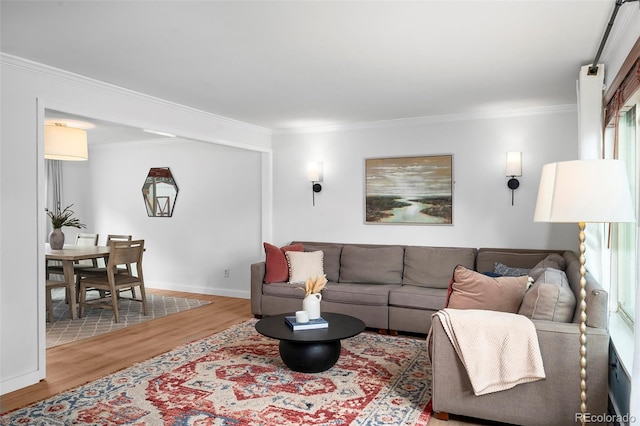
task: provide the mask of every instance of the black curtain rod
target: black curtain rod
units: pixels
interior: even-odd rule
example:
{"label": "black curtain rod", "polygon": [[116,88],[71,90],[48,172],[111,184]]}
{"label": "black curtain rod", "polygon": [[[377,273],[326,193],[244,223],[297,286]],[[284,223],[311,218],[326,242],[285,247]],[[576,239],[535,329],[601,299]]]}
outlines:
{"label": "black curtain rod", "polygon": [[588,73],[589,75],[593,75],[597,74],[597,64],[601,54],[603,50],[617,14],[619,9],[623,4],[631,2],[636,2],[640,0],[616,0],[615,6],[599,47],[593,62],[592,66],[589,68]]}

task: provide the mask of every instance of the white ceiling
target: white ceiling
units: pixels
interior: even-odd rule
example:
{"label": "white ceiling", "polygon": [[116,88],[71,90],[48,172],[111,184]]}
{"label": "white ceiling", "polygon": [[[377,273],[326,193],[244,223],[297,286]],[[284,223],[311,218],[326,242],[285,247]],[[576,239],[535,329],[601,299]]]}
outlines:
{"label": "white ceiling", "polygon": [[576,103],[575,84],[579,68],[593,60],[614,5],[615,0],[493,1],[225,1],[1,1],[1,51],[153,96],[270,129],[285,129],[450,114],[459,114],[572,104]]}

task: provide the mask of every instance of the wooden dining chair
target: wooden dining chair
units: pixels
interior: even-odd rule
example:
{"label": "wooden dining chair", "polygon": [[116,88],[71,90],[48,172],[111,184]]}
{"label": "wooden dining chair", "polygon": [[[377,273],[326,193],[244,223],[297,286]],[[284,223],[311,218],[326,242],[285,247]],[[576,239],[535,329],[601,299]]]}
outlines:
{"label": "wooden dining chair", "polygon": [[[90,268],[84,268],[80,271],[80,275],[77,279],[78,283],[82,276],[97,275],[103,275],[106,271],[107,266],[106,264],[102,266],[95,265],[97,266]],[[108,246],[111,241],[132,241],[132,235],[108,234],[107,236],[106,245]],[[116,273],[124,272],[131,273],[130,265],[116,265]],[[134,288],[131,288],[132,295],[135,299],[136,296]],[[100,291],[101,297],[105,297],[105,291]],[[100,259],[101,262],[106,262],[106,259]]]}
{"label": "wooden dining chair", "polygon": [[[80,233],[76,236],[75,245],[82,246],[98,246],[99,234],[95,233]],[[90,260],[79,260],[74,263],[74,270],[78,271],[84,269],[98,267],[96,259],[92,259]],[[57,264],[53,265],[47,264],[47,280],[50,274],[62,275],[64,274],[62,266]]]}
{"label": "wooden dining chair", "polygon": [[[108,246],[111,241],[132,241],[132,235],[125,235],[109,234],[107,237],[107,244]],[[117,265],[116,273],[117,272],[128,272],[130,275],[131,273],[130,265]]]}
{"label": "wooden dining chair", "polygon": [[66,281],[51,280],[47,279],[45,287],[46,297],[46,303],[47,319],[50,323],[54,321],[54,317],[52,295],[52,290],[56,288],[67,288]]}
{"label": "wooden dining chair", "polygon": [[[142,260],[144,249],[144,240],[120,241],[113,241],[109,243],[110,250],[106,270],[103,274],[82,276],[80,280],[79,309],[79,317],[83,316],[85,306],[94,305],[113,309],[115,322],[119,322],[118,300],[125,298],[118,294],[120,290],[138,287],[140,291],[140,299],[133,297],[127,299],[143,303],[143,315],[147,316],[147,307],[142,266]],[[98,299],[86,300],[87,289],[105,290],[105,296]],[[117,265],[128,265],[131,271],[135,271],[135,275],[127,272],[116,272]]]}
{"label": "wooden dining chair", "polygon": [[[132,235],[128,235],[108,234],[107,236],[106,245],[108,246],[113,241],[132,241]],[[88,274],[101,274],[106,271],[106,260],[102,259],[101,258],[100,262],[104,262],[103,266],[101,265],[97,265],[93,268],[87,268],[82,271]],[[119,272],[126,271],[130,273],[132,272],[123,265],[122,264],[118,270]]]}
{"label": "wooden dining chair", "polygon": [[[87,233],[79,233],[76,238],[76,245],[81,246],[97,246],[99,239],[99,234]],[[78,269],[96,267],[98,266],[97,259],[91,259],[87,260],[80,260],[75,262],[74,269]]]}
{"label": "wooden dining chair", "polygon": [[[99,234],[95,233],[80,233],[76,236],[75,245],[84,246],[98,246]],[[79,274],[82,270],[97,267],[96,259],[90,260],[81,260],[74,262],[74,268],[76,288],[76,293],[79,280]],[[58,261],[47,261],[46,270],[46,279],[50,280],[52,274],[57,275],[64,276],[64,272],[62,264]],[[65,299],[68,300],[68,294],[66,294]],[[51,263],[55,262],[55,264]]]}

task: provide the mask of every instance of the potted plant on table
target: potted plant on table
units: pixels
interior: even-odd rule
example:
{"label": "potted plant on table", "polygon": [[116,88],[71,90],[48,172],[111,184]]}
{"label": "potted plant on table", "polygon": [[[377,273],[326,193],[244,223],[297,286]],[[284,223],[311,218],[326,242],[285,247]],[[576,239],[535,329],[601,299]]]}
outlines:
{"label": "potted plant on table", "polygon": [[49,243],[52,249],[62,249],[65,237],[61,228],[65,226],[79,228],[86,228],[86,225],[80,222],[79,219],[71,217],[76,213],[70,208],[74,205],[72,203],[61,211],[59,204],[53,212],[45,208],[45,210],[50,219],[53,230],[49,233]]}

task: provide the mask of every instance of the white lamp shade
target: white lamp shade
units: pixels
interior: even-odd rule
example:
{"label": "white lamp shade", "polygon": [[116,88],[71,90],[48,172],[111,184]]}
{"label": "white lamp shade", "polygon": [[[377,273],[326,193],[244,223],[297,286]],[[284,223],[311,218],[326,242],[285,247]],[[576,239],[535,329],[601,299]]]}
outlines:
{"label": "white lamp shade", "polygon": [[522,176],[521,158],[522,152],[507,152],[506,163],[506,176]]}
{"label": "white lamp shade", "polygon": [[543,166],[534,217],[535,222],[558,222],[577,223],[581,222],[596,223],[619,222],[635,222],[635,214],[624,163],[618,160],[578,160],[572,161],[553,163]]}
{"label": "white lamp shade", "polygon": [[307,168],[307,179],[312,182],[323,182],[323,162],[309,162]]}
{"label": "white lamp shade", "polygon": [[88,159],[87,135],[86,131],[80,129],[58,125],[45,125],[44,138],[44,154],[45,158],[55,160],[78,161],[83,161]]}

